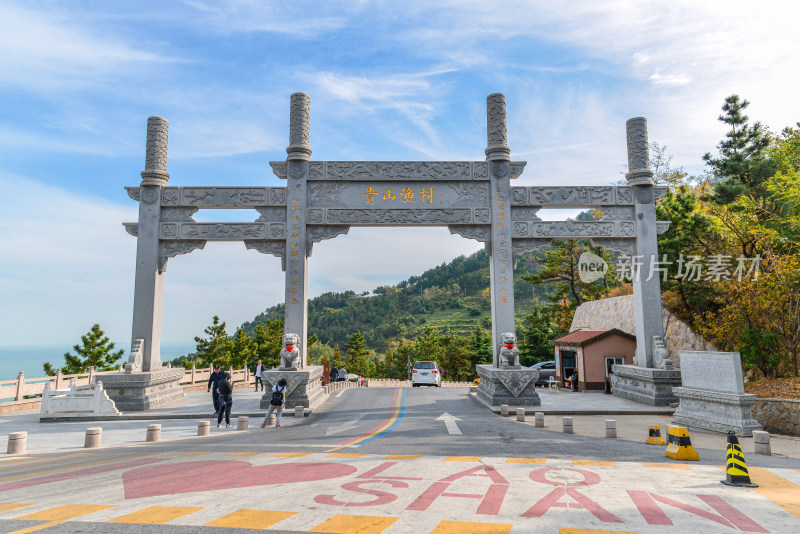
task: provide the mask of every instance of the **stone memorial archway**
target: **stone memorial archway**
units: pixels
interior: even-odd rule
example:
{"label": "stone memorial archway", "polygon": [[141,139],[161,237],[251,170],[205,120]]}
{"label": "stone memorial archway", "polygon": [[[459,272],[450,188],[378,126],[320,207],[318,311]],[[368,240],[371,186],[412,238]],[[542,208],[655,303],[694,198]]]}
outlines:
{"label": "stone memorial archway", "polygon": [[[666,230],[670,223],[655,221],[655,202],[667,189],[653,186],[645,118],[630,119],[627,125],[629,171],[626,186],[511,186],[511,181],[522,174],[526,162],[511,162],[507,136],[505,95],[492,93],[487,99],[487,144],[484,161],[312,161],[309,140],[310,97],[300,92],[291,95],[289,144],[286,161],[270,162],[273,172],[287,183],[286,187],[168,187],[167,160],[168,120],[158,117],[148,118],[146,163],[140,186],[126,188],[130,197],[139,202],[139,223],[124,223],[128,233],[137,237],[136,279],[130,361],[117,384],[106,385],[112,399],[124,387],[128,397],[139,386],[142,407],[126,407],[139,410],[173,399],[176,385],[161,366],[160,351],[161,307],[164,277],[169,258],[203,248],[207,241],[243,241],[247,248],[280,257],[285,275],[285,333],[299,336],[297,365],[268,373],[267,382],[274,383],[280,376],[289,379],[289,405],[314,406],[322,397],[318,386],[321,367],[306,366],[308,266],[314,243],[347,233],[351,226],[447,226],[452,233],[483,242],[490,257],[490,274],[493,364],[477,368],[482,380],[477,396],[488,405],[536,406],[540,402],[534,388],[536,372],[518,365],[514,317],[513,267],[517,255],[545,247],[557,239],[589,239],[597,246],[643,258],[633,264],[638,366],[619,370],[618,394],[654,405],[667,401],[677,372],[662,368],[655,340],[663,338],[659,277],[636,276],[648,273],[657,254],[656,235]],[[252,223],[199,223],[191,217],[198,209],[253,208],[261,215]],[[604,215],[595,222],[542,221],[538,213],[549,208],[597,208]],[[160,394],[144,390],[155,381]]]}

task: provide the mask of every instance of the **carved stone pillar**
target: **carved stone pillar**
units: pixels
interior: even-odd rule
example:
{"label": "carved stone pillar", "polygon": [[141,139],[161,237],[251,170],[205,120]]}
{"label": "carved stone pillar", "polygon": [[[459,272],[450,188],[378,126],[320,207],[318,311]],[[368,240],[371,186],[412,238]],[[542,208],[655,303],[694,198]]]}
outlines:
{"label": "carved stone pillar", "polygon": [[287,228],[285,274],[285,333],[297,333],[300,338],[300,368],[305,367],[307,354],[308,258],[311,244],[308,240],[306,225],[307,193],[307,183],[311,150],[309,146],[309,118],[310,104],[308,95],[294,92],[291,96],[290,113],[290,143],[287,149]]}
{"label": "carved stone pillar", "polygon": [[158,370],[161,366],[160,347],[164,273],[159,270],[159,238],[162,188],[167,185],[169,178],[167,167],[168,121],[160,117],[148,117],[145,170],[141,174],[142,178],[140,190],[134,304],[132,330],[132,347],[135,340],[143,340],[142,371]]}
{"label": "carved stone pillar", "polygon": [[661,273],[655,270],[654,262],[658,262],[657,237],[655,203],[653,188],[653,173],[650,169],[648,140],[646,118],[638,117],[627,121],[627,142],[629,171],[626,175],[627,183],[632,186],[635,205],[635,217],[637,228],[636,250],[631,264],[632,271],[634,303],[635,333],[637,340],[636,356],[638,367],[654,368],[653,347],[653,335],[664,339],[660,282]]}
{"label": "carved stone pillar", "polygon": [[490,180],[491,224],[491,239],[489,243],[493,360],[494,367],[498,366],[500,335],[505,332],[515,333],[512,242],[510,230],[511,212],[510,185],[510,150],[507,143],[505,94],[492,94],[487,97],[487,130],[488,146],[486,150],[486,158],[489,163]]}
{"label": "carved stone pillar", "polygon": [[649,146],[645,118],[639,117],[626,121],[629,171],[626,175],[627,182],[632,187],[634,199],[634,213],[637,229],[637,236],[634,254],[631,263],[632,270],[636,345],[636,366],[617,365],[612,368],[617,378],[613,395],[655,406],[664,406],[676,403],[678,399],[672,389],[681,385],[680,369],[656,368],[654,357],[654,336],[664,337],[663,328],[660,273],[654,269],[654,262],[658,262],[657,233],[652,173],[649,162]]}

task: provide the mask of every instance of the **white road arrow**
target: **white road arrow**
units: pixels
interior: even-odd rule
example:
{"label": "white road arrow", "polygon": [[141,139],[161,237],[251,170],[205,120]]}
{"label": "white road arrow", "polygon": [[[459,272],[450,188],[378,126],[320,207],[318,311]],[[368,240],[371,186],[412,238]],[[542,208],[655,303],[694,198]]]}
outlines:
{"label": "white road arrow", "polygon": [[458,427],[456,421],[461,421],[461,419],[457,417],[453,416],[446,412],[439,417],[435,419],[438,421],[443,421],[449,434],[463,434]]}
{"label": "white road arrow", "polygon": [[365,416],[362,415],[349,421],[338,424],[334,426],[330,426],[325,432],[325,436],[336,435],[345,432],[354,428],[359,420]]}

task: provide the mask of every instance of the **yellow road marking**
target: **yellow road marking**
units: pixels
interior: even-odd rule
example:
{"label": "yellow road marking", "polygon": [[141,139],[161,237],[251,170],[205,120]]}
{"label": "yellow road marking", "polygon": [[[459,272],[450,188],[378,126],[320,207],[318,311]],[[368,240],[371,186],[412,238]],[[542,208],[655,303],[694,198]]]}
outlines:
{"label": "yellow road marking", "polygon": [[607,461],[585,460],[573,460],[571,465],[578,466],[607,466],[612,467],[616,466],[616,462],[612,461]]}
{"label": "yellow road marking", "polygon": [[[25,468],[38,467],[54,464],[65,465],[65,459],[63,456],[59,458],[44,460],[35,457],[23,458],[27,462],[31,462],[24,465]],[[70,458],[68,460],[83,460],[100,456],[105,456],[111,453],[109,452],[102,452],[104,453],[84,454]],[[6,472],[16,468],[21,467],[23,462],[16,462],[9,465],[4,465],[0,464],[0,472]],[[88,464],[80,464],[84,466]],[[1,481],[6,479],[0,479]]]}
{"label": "yellow road marking", "polygon": [[327,458],[360,458],[366,456],[367,456],[367,454],[361,453],[337,453],[329,455],[328,454]]}
{"label": "yellow road marking", "polygon": [[263,452],[238,452],[234,453],[230,453],[222,455],[224,456],[241,457],[250,457],[255,456],[261,454],[263,454]]}
{"label": "yellow road marking", "polygon": [[31,503],[0,503],[0,513],[4,513],[25,507],[34,505]]}
{"label": "yellow road marking", "polygon": [[396,394],[396,399],[394,402],[394,406],[392,415],[388,421],[384,425],[365,436],[344,443],[340,446],[323,451],[324,452],[334,452],[341,449],[345,446],[352,446],[369,439],[389,428],[394,424],[399,415],[403,397],[403,393],[401,392]]}
{"label": "yellow road marking", "polygon": [[388,455],[383,457],[383,459],[409,460],[416,460],[424,457],[424,455],[411,455],[395,454],[393,455]]}
{"label": "yellow road marking", "polygon": [[195,512],[204,509],[197,507],[179,507],[153,506],[109,520],[106,522],[117,523],[154,524],[162,524]]}
{"label": "yellow road marking", "polygon": [[37,512],[14,518],[14,519],[25,520],[50,521],[55,521],[62,522],[77,517],[93,513],[113,507],[116,505],[63,505],[38,512]]}
{"label": "yellow road marking", "polygon": [[796,517],[800,519],[800,501],[798,497],[800,494],[800,487],[777,475],[765,469],[756,467],[749,468],[752,483],[759,484],[759,488],[752,488],[760,494]]}
{"label": "yellow road marking", "polygon": [[646,463],[646,462],[641,464],[646,468],[666,469],[689,470],[692,468],[688,465],[684,464],[660,463]]}
{"label": "yellow road marking", "polygon": [[548,461],[546,459],[534,458],[508,458],[505,463],[510,463],[533,464],[544,464]]}
{"label": "yellow road marking", "polygon": [[442,459],[442,461],[449,461],[470,462],[476,462],[480,461],[483,457],[475,456],[449,456]]}
{"label": "yellow road marking", "polygon": [[464,533],[485,534],[507,534],[513,526],[512,524],[487,523],[477,522],[447,521],[440,521],[438,525],[432,530],[430,534],[460,534]]}
{"label": "yellow road marking", "polygon": [[378,534],[396,522],[400,518],[392,517],[366,516],[349,515],[337,515],[313,528],[308,532],[323,532],[333,534]]}
{"label": "yellow road marking", "polygon": [[[0,483],[5,482],[10,482],[23,479],[33,479],[47,475],[76,470],[88,467],[92,467],[133,460],[146,457],[152,457],[152,455],[139,455],[124,459],[118,459],[99,461],[95,461],[72,464],[66,467],[46,470],[23,474],[12,475],[4,477],[0,477]],[[28,468],[33,466],[24,466]]]}
{"label": "yellow road marking", "polygon": [[25,534],[27,533],[45,529],[65,523],[67,521],[52,521],[54,522],[49,522],[18,530],[12,531],[6,534]]}
{"label": "yellow road marking", "polygon": [[637,532],[631,531],[606,530],[590,529],[568,528],[563,527],[559,529],[559,534],[638,534]]}
{"label": "yellow road marking", "polygon": [[208,526],[234,528],[255,529],[263,530],[298,513],[296,512],[258,510],[239,510],[228,515],[205,524],[204,526]]}
{"label": "yellow road marking", "polygon": [[278,453],[270,455],[273,457],[303,457],[308,456],[313,454],[315,453],[299,452],[287,452],[283,453]]}

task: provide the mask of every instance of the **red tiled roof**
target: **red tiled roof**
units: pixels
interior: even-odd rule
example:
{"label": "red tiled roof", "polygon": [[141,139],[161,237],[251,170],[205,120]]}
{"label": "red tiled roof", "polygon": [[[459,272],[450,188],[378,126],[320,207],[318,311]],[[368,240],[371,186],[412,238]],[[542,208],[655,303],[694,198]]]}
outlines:
{"label": "red tiled roof", "polygon": [[568,344],[581,346],[591,341],[594,341],[612,334],[618,334],[635,340],[635,337],[621,330],[615,328],[610,330],[578,330],[570,333],[560,338],[553,340],[551,344]]}

